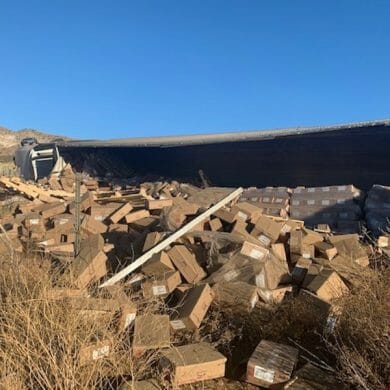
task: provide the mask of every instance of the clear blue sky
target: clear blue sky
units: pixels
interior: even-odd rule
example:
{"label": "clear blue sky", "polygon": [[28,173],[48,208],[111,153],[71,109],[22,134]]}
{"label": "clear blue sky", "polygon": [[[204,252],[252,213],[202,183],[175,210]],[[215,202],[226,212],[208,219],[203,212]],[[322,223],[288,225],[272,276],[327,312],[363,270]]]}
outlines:
{"label": "clear blue sky", "polygon": [[275,1],[249,0],[140,0],[136,1],[66,0],[0,0],[0,124],[15,129],[29,127],[80,138],[104,138],[230,131],[325,124],[390,117],[390,1],[382,0]]}

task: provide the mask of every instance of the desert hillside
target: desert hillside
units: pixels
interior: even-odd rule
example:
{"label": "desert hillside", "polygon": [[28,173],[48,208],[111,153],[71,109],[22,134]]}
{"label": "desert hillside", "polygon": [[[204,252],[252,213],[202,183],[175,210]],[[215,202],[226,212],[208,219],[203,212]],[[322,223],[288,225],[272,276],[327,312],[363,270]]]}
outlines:
{"label": "desert hillside", "polygon": [[20,145],[20,141],[24,138],[29,137],[35,137],[40,142],[50,142],[56,139],[69,139],[69,138],[61,136],[50,134],[45,133],[37,130],[31,129],[23,129],[15,131],[9,129],[5,127],[0,126],[0,155],[5,157],[6,156],[11,156],[16,148]]}

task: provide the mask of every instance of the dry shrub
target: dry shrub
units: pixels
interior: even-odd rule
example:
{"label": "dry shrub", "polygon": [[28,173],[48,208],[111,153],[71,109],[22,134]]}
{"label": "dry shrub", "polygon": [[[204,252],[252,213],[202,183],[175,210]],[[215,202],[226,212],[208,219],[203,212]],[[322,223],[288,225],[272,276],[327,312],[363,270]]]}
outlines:
{"label": "dry shrub", "polygon": [[[44,260],[31,258],[19,260],[15,258],[5,257],[0,263],[1,268],[0,283],[1,298],[0,307],[0,389],[67,389],[116,388],[124,379],[134,381],[153,376],[157,366],[158,352],[150,352],[137,359],[132,359],[131,346],[131,331],[119,335],[110,318],[106,320],[86,316],[75,309],[68,300],[53,300],[47,298],[45,292],[52,287],[52,281]],[[113,339],[112,353],[107,357],[82,365],[79,358],[80,348],[94,341]]]}
{"label": "dry shrub", "polygon": [[[170,373],[160,365],[160,354],[158,350],[145,352],[141,357],[133,358],[131,349],[133,333],[131,329],[120,335],[111,316],[107,318],[87,316],[76,309],[69,299],[55,300],[47,298],[47,290],[51,288],[54,281],[60,281],[58,273],[54,272],[48,260],[37,257],[22,255],[27,258],[7,257],[0,258],[0,290],[1,294],[0,309],[0,389],[98,389],[117,389],[122,382],[129,383],[129,390],[135,381],[154,378],[161,388],[170,388],[169,379]],[[241,325],[237,323],[233,326],[230,319],[217,310],[211,310],[200,330],[193,332],[176,332],[171,334],[172,344],[178,345],[205,340],[225,350],[236,336]],[[80,364],[79,353],[80,349],[94,341],[108,339],[113,341],[112,353],[107,357],[85,364]],[[162,299],[145,300],[140,293],[132,292],[125,287],[130,300],[136,301],[139,314],[155,313],[165,313],[169,310]],[[109,297],[105,291],[91,289],[90,292],[95,297]],[[220,327],[223,321],[225,326]]]}
{"label": "dry shrub", "polygon": [[[130,382],[155,377],[162,388],[169,388],[169,372],[164,372],[159,366],[159,351],[149,351],[140,358],[133,359],[131,351],[132,331],[119,335],[110,321],[95,320],[84,316],[65,300],[50,300],[45,297],[45,293],[57,277],[50,272],[50,263],[43,259],[30,256],[21,259],[10,256],[1,259],[0,290],[0,389],[114,389],[125,380]],[[389,271],[381,270],[362,277],[362,284],[339,302],[343,308],[334,333],[325,340],[333,356],[328,353],[323,337],[324,321],[311,306],[297,297],[278,306],[258,304],[252,313],[231,311],[214,303],[198,331],[173,333],[172,340],[174,346],[202,340],[209,342],[229,358],[226,376],[237,379],[242,375],[247,359],[262,338],[289,344],[294,341],[327,362],[337,364],[341,379],[355,386],[367,389],[384,389],[389,387],[389,318],[390,308]],[[105,358],[82,366],[78,355],[80,348],[94,340],[107,338],[114,340],[113,353]],[[131,295],[141,312],[165,313],[167,309],[162,300],[144,301],[141,296]],[[213,382],[219,388],[225,388],[221,382]]]}
{"label": "dry shrub", "polygon": [[389,281],[390,270],[377,271],[367,276],[358,288],[352,290],[350,295],[344,297],[340,303],[342,310],[334,334],[326,340],[337,359],[340,377],[344,381],[363,389],[387,389],[390,385],[390,295]]}

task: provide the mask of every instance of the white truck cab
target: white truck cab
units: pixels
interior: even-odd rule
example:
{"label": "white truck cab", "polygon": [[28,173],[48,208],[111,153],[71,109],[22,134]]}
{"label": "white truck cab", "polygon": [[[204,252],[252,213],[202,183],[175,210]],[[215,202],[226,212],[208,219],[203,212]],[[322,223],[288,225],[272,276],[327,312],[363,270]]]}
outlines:
{"label": "white truck cab", "polygon": [[39,144],[35,138],[31,137],[30,138],[26,138],[21,141],[21,146],[16,150],[14,160],[16,165],[20,170],[20,175],[26,180],[31,180],[36,181],[39,179],[49,176],[60,156],[59,155],[58,149],[55,143],[47,143]]}

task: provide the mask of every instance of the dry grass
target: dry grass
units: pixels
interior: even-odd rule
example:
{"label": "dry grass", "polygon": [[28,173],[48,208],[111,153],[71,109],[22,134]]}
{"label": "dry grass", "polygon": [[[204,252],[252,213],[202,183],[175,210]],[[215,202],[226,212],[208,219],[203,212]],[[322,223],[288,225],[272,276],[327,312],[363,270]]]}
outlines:
{"label": "dry grass", "polygon": [[[169,388],[169,371],[162,370],[159,364],[159,351],[146,352],[141,358],[134,359],[131,352],[132,334],[131,329],[119,336],[112,320],[97,321],[82,314],[65,300],[49,300],[44,294],[56,278],[51,272],[47,260],[38,258],[21,258],[8,256],[1,259],[0,290],[0,389],[117,389],[119,384],[125,380],[130,382],[155,377],[162,388]],[[175,346],[200,340],[209,342],[228,357],[227,376],[235,380],[242,375],[247,359],[262,338],[285,343],[293,340],[336,368],[339,376],[344,382],[363,389],[385,389],[389,387],[389,319],[390,307],[389,272],[382,268],[368,277],[362,277],[362,284],[339,302],[343,309],[334,333],[324,338],[323,319],[313,312],[313,308],[296,298],[278,307],[259,305],[250,313],[235,313],[213,304],[198,331],[174,334],[172,342]],[[108,338],[114,340],[113,353],[103,359],[86,364],[80,364],[79,349],[92,341]],[[162,313],[167,310],[162,300],[144,302],[136,293],[128,292],[129,299],[137,300],[138,309],[142,312]],[[192,388],[228,388],[227,381],[213,381],[204,385],[196,384]],[[238,382],[231,382],[232,388],[238,388]],[[98,296],[97,291],[92,291],[92,295]]]}
{"label": "dry grass", "polygon": [[342,309],[334,334],[327,339],[328,346],[337,358],[339,376],[343,381],[363,389],[389,389],[390,383],[390,270],[386,269],[381,271],[377,271],[363,281],[360,286],[340,302]]}
{"label": "dry grass", "polygon": [[[132,359],[130,331],[120,336],[111,320],[96,319],[85,315],[73,308],[69,301],[47,299],[45,295],[52,282],[46,267],[42,267],[42,261],[38,259],[21,260],[5,258],[1,264],[0,290],[2,296],[0,307],[0,389],[68,389],[117,388],[118,382],[130,378],[136,380],[152,374],[158,353],[145,354],[141,359]],[[80,348],[94,341],[109,339],[114,340],[112,352],[108,357],[85,364],[81,363],[79,357]]]}
{"label": "dry grass", "polygon": [[[107,319],[87,316],[73,307],[70,300],[55,300],[46,298],[46,293],[58,275],[53,275],[49,262],[45,259],[31,257],[18,259],[16,255],[1,258],[0,289],[1,293],[0,312],[0,389],[117,389],[119,384],[125,381],[131,384],[136,381],[155,377],[161,388],[169,388],[169,371],[163,369],[159,364],[159,351],[148,351],[141,357],[133,358],[131,348],[133,331],[129,329],[122,334],[118,333],[115,321],[112,316]],[[214,346],[227,349],[233,338],[237,336],[236,329],[238,325],[229,325],[221,329],[222,313],[215,309],[210,311],[208,319],[199,331],[173,334],[172,343],[177,345],[204,340],[211,342]],[[86,364],[81,364],[79,356],[80,348],[94,341],[107,339],[113,340],[112,354],[102,359]],[[128,292],[129,299],[136,301],[139,313],[164,313],[168,310],[163,301],[158,299],[146,302],[139,294]],[[105,295],[91,288],[91,293],[96,297]]]}

